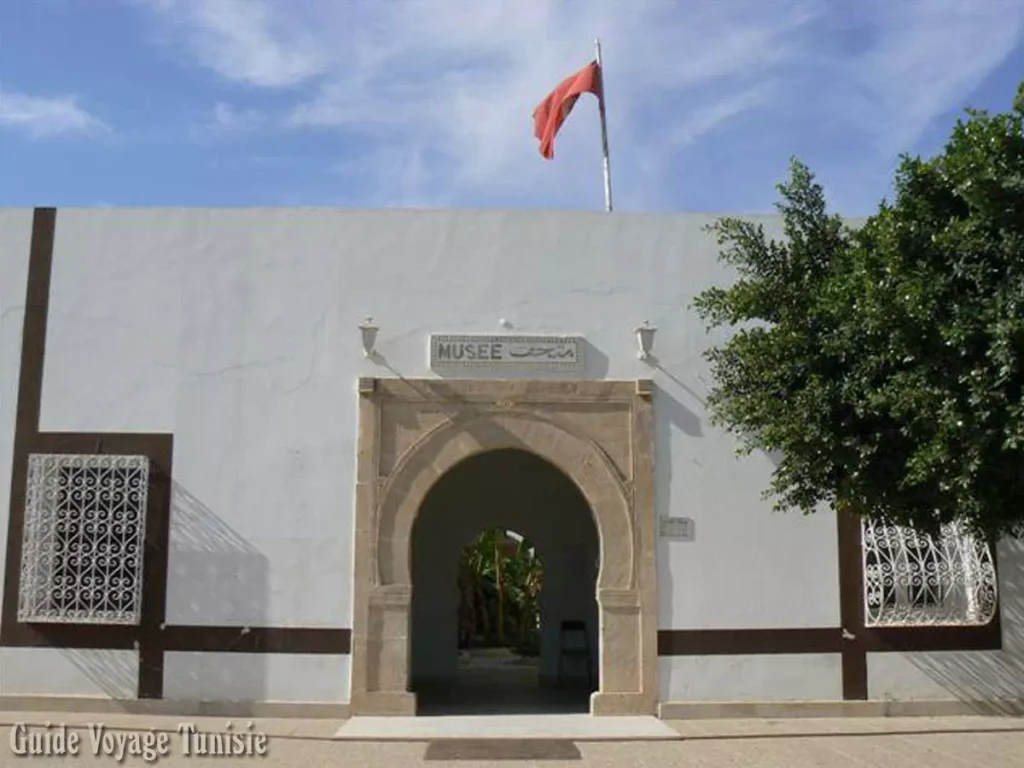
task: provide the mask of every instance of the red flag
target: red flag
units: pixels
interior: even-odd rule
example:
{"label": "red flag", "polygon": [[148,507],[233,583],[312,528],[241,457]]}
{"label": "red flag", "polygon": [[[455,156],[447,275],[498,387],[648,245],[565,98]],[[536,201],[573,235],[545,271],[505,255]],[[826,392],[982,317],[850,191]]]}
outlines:
{"label": "red flag", "polygon": [[597,61],[593,61],[558,85],[537,107],[533,114],[535,125],[534,132],[536,137],[540,142],[540,152],[547,159],[554,158],[554,138],[578,99],[584,93],[592,93],[600,99],[602,98],[601,70]]}

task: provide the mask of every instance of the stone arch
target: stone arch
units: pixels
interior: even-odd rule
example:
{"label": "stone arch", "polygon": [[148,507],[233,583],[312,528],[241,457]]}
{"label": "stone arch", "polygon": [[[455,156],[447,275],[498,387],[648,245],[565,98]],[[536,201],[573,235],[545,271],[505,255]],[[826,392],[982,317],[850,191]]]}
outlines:
{"label": "stone arch", "polygon": [[413,524],[425,498],[438,479],[462,461],[483,452],[505,448],[526,450],[554,465],[574,483],[592,510],[601,553],[597,587],[600,690],[590,698],[593,714],[653,714],[657,700],[657,613],[653,487],[653,436],[650,382],[362,379],[359,383],[360,400],[355,523],[350,708],[353,714],[414,714],[416,696],[409,690],[411,598],[412,590],[410,562]]}
{"label": "stone arch", "polygon": [[[411,536],[411,565],[410,684],[422,711],[459,710],[480,706],[485,711],[564,709],[576,711],[588,706],[590,691],[552,692],[558,676],[558,627],[565,618],[586,621],[595,677],[599,668],[597,580],[600,557],[597,527],[593,512],[577,486],[561,470],[532,452],[516,448],[484,451],[456,464],[433,485],[416,517]],[[527,674],[536,673],[536,680],[521,675],[513,686],[521,698],[500,699],[475,687],[479,680],[471,670],[467,680],[459,662],[462,648],[460,640],[477,638],[460,635],[460,603],[466,592],[459,589],[459,566],[463,555],[481,534],[495,529],[514,532],[529,540],[541,562],[542,588],[538,597],[538,653]],[[495,630],[494,625],[482,623],[477,612],[476,631]],[[515,632],[506,638],[512,645],[523,639]],[[583,667],[575,663],[570,672],[577,676]]]}
{"label": "stone arch", "polygon": [[525,412],[500,412],[478,415],[470,420],[450,422],[413,447],[383,489],[378,515],[377,564],[377,585],[410,585],[410,546],[413,523],[429,491],[440,478],[457,465],[477,454],[507,448],[515,448],[535,454],[565,474],[579,489],[590,506],[598,531],[601,553],[598,589],[631,590],[634,586],[634,559],[633,531],[625,488],[597,446],[547,419]]}

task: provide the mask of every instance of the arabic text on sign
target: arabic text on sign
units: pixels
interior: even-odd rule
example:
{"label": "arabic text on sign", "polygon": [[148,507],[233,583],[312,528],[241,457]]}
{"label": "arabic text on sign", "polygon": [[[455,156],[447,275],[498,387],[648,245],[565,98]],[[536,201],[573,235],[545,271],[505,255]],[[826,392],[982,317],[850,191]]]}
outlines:
{"label": "arabic text on sign", "polygon": [[520,345],[510,345],[509,354],[515,358],[522,358],[541,357],[551,359],[562,359],[574,356],[574,350],[571,346],[559,345],[533,346]]}

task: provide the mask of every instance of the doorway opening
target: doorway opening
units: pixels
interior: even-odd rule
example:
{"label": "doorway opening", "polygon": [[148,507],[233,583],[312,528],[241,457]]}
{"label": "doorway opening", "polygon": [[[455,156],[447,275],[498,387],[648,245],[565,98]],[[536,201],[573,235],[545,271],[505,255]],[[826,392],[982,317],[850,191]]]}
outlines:
{"label": "doorway opening", "polygon": [[543,580],[543,564],[540,554],[532,543],[516,532],[494,528],[483,532],[462,549],[457,579],[459,592],[458,629],[458,647],[461,665],[470,665],[476,659],[514,657],[523,665],[531,666],[540,659],[540,597]]}
{"label": "doorway opening", "polygon": [[453,466],[427,493],[412,529],[411,684],[420,714],[455,713],[471,714],[589,712],[590,694],[598,689],[600,667],[596,583],[599,567],[599,540],[591,509],[574,483],[558,468],[533,453],[519,449],[499,449],[477,454]]}

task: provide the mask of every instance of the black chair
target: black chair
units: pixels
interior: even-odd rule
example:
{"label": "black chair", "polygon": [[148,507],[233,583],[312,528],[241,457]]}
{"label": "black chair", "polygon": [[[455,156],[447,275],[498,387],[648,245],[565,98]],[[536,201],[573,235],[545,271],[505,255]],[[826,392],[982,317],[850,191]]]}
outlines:
{"label": "black chair", "polygon": [[586,624],[583,620],[563,620],[560,625],[558,671],[557,676],[558,684],[562,685],[565,679],[565,666],[567,661],[582,661],[585,665],[588,685],[593,689],[593,671],[592,656]]}

